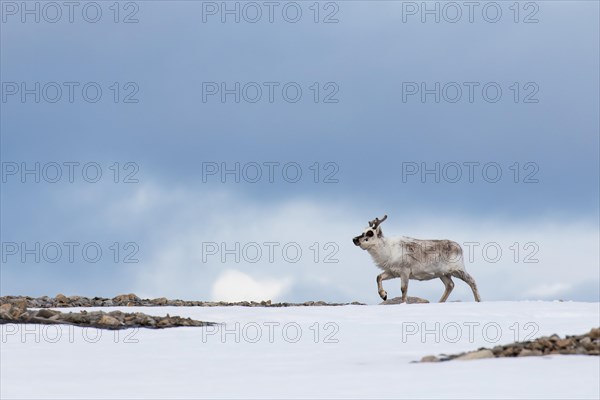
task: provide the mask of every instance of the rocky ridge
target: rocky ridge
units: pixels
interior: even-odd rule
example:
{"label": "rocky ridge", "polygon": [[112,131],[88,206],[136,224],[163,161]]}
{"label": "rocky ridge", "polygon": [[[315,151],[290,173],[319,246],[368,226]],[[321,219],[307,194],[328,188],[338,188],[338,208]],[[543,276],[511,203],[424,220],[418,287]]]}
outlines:
{"label": "rocky ridge", "polygon": [[[423,298],[407,296],[406,304],[425,304],[429,303],[429,301]],[[394,297],[396,298],[388,299],[380,303],[380,305],[388,305],[403,304],[402,299],[401,297]]]}
{"label": "rocky ridge", "polygon": [[594,328],[589,332],[582,335],[578,335],[566,336],[563,340],[557,334],[541,337],[532,341],[516,342],[509,344],[496,346],[490,349],[486,348],[481,348],[475,351],[451,355],[447,355],[443,354],[439,356],[431,355],[423,357],[420,362],[435,362],[455,360],[468,360],[490,358],[513,357],[539,356],[550,355],[585,355],[600,356],[600,328]]}
{"label": "rocky ridge", "polygon": [[199,327],[213,325],[215,323],[194,320],[177,316],[168,315],[164,317],[151,316],[143,313],[126,313],[119,311],[106,312],[102,311],[85,311],[64,313],[60,311],[44,308],[37,310],[29,310],[25,298],[20,301],[13,303],[0,304],[0,324],[14,323],[25,324],[65,324],[86,327],[92,327],[112,330],[143,327],[156,329],[174,327]]}
{"label": "rocky ridge", "polygon": [[28,308],[50,308],[73,307],[98,307],[129,306],[196,306],[200,307],[233,306],[256,307],[279,307],[302,306],[332,306],[355,305],[365,305],[358,302],[346,303],[329,303],[322,301],[309,301],[302,303],[290,303],[286,302],[272,303],[270,300],[258,302],[252,301],[228,302],[195,301],[183,300],[170,300],[164,297],[152,299],[142,299],[133,293],[131,294],[122,294],[112,298],[75,296],[66,296],[60,293],[54,297],[44,296],[40,297],[20,296],[6,296],[0,297],[0,304],[15,304],[25,301]]}

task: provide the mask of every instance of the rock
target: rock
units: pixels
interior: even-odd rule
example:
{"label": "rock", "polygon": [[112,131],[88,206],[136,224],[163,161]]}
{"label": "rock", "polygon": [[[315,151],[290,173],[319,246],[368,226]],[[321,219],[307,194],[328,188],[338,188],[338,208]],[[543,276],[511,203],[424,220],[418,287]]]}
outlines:
{"label": "rock", "polygon": [[[406,303],[409,304],[420,304],[429,303],[429,301],[428,300],[417,297],[412,297],[408,296],[407,299]],[[396,298],[389,299],[380,303],[380,305],[388,305],[403,304],[402,299],[401,297],[394,297]]]}
{"label": "rock", "polygon": [[539,356],[543,355],[541,351],[537,350],[535,350],[523,349],[518,355],[518,357],[535,356]]}
{"label": "rock", "polygon": [[60,314],[60,312],[58,311],[53,310],[49,309],[42,309],[38,311],[37,310],[36,316],[42,318],[50,318],[56,315]]}
{"label": "rock", "polygon": [[592,340],[589,336],[587,336],[580,340],[580,345],[584,347],[585,349],[589,351],[597,349],[599,346],[599,344],[594,344]]}
{"label": "rock", "polygon": [[519,350],[513,347],[506,347],[500,354],[499,352],[499,356],[504,357],[512,357],[516,356],[519,352]]}
{"label": "rock", "polygon": [[559,352],[559,354],[568,355],[572,354],[576,354],[576,350],[574,349],[560,349]]}
{"label": "rock", "polygon": [[541,337],[533,341],[517,342],[502,346],[497,344],[492,350],[482,348],[477,351],[446,356],[444,355],[439,357],[439,361],[447,361],[455,359],[461,360],[465,360],[496,357],[521,357],[551,355],[573,355],[571,354],[596,356],[600,355],[600,338],[593,338],[600,332],[598,328],[594,328],[588,334],[567,336],[563,340],[557,335],[553,335],[549,337]]}
{"label": "rock", "polygon": [[467,353],[456,358],[456,360],[472,360],[479,359],[494,358],[494,355],[492,351],[488,349],[484,349],[476,351]]}
{"label": "rock", "polygon": [[430,302],[426,299],[421,298],[417,297],[407,297],[407,303],[410,304],[423,304],[428,303]]}
{"label": "rock", "polygon": [[30,302],[30,306],[33,308],[42,308],[46,305],[45,304],[42,300],[36,299],[35,299]]}
{"label": "rock", "polygon": [[168,300],[163,297],[156,299],[141,299],[133,293],[128,294],[122,294],[112,298],[76,296],[66,296],[60,293],[53,298],[46,296],[42,296],[38,298],[33,298],[26,296],[0,296],[0,304],[8,303],[14,305],[21,301],[29,308],[79,307],[136,306],[181,306],[196,307],[233,306],[258,307],[278,307],[301,306],[340,306],[352,304],[353,305],[366,305],[359,302],[345,303],[329,303],[322,301],[309,301],[302,303],[272,303],[270,300],[258,302],[254,301],[226,302],[215,302],[172,300]]}
{"label": "rock", "polygon": [[12,305],[8,303],[7,303],[0,305],[0,318],[12,320],[13,318],[11,314]]}
{"label": "rock", "polygon": [[544,348],[544,346],[538,340],[530,344],[530,349],[535,350],[543,350]]}
{"label": "rock", "polygon": [[582,344],[591,344],[592,342],[592,338],[591,340],[590,336],[585,336],[579,340],[579,343]]}
{"label": "rock", "polygon": [[90,318],[87,314],[81,313],[70,313],[62,315],[64,316],[60,319],[63,319],[67,321],[75,324],[79,324],[83,325],[88,324],[91,322]]}
{"label": "rock", "polygon": [[141,301],[139,297],[132,293],[129,294],[125,294],[119,295],[113,298],[113,302],[118,303],[128,303]]}
{"label": "rock", "polygon": [[151,301],[152,304],[159,305],[166,305],[168,303],[168,299],[164,297],[160,297],[162,298],[158,298]]}
{"label": "rock", "polygon": [[117,326],[121,325],[121,322],[117,319],[109,315],[103,315],[98,322],[98,324],[102,325],[111,326]]}
{"label": "rock", "polygon": [[14,319],[17,319],[22,315],[26,313],[26,307],[24,307],[22,303],[21,304],[12,306],[9,311],[10,316]]}
{"label": "rock", "polygon": [[25,299],[19,299],[13,304],[22,312],[26,311],[28,305],[28,301]]}
{"label": "rock", "polygon": [[538,339],[537,342],[542,348],[545,348],[552,347],[552,343],[548,337],[542,337]]}

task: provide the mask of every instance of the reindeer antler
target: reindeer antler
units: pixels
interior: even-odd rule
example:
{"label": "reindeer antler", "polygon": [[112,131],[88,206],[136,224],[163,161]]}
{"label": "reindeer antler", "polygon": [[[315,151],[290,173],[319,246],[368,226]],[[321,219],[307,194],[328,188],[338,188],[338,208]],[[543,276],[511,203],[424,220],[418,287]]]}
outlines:
{"label": "reindeer antler", "polygon": [[374,220],[370,221],[369,220],[369,225],[370,225],[372,229],[376,229],[379,225],[387,219],[387,215],[385,215],[380,219],[376,217]]}

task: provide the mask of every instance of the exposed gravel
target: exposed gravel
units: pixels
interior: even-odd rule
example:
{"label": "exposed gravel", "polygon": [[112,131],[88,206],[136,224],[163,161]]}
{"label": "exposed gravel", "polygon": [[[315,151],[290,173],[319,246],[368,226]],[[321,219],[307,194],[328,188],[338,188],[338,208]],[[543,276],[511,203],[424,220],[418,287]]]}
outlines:
{"label": "exposed gravel", "polygon": [[106,312],[102,311],[87,311],[63,313],[57,310],[53,310],[45,308],[38,310],[28,310],[26,301],[23,299],[15,304],[7,303],[0,305],[0,324],[14,323],[35,324],[65,324],[86,327],[93,327],[112,330],[139,327],[160,329],[159,328],[177,327],[181,326],[194,327],[212,325],[215,323],[194,320],[177,316],[172,316],[168,315],[164,317],[151,316],[143,313],[126,313],[119,311]]}
{"label": "exposed gravel", "polygon": [[[429,303],[429,301],[423,298],[407,296],[406,304],[425,304]],[[381,305],[388,305],[403,304],[402,299],[401,297],[394,297],[396,298],[389,299],[384,301],[379,304]]]}
{"label": "exposed gravel", "polygon": [[309,301],[302,303],[272,303],[271,300],[258,302],[251,301],[229,302],[194,301],[178,300],[170,300],[166,298],[142,299],[134,294],[124,294],[116,296],[112,298],[75,296],[67,296],[59,294],[54,297],[43,296],[37,298],[26,296],[6,296],[0,297],[0,304],[17,304],[24,300],[28,308],[49,308],[72,307],[97,307],[128,306],[192,306],[205,307],[228,306],[263,307],[317,306],[365,305],[362,303],[357,302],[347,303],[329,303],[322,301]]}
{"label": "exposed gravel", "polygon": [[585,355],[600,356],[600,328],[594,328],[589,332],[582,335],[566,336],[563,340],[556,334],[549,337],[545,336],[531,341],[517,342],[501,346],[496,346],[491,349],[481,348],[476,351],[451,355],[447,355],[443,354],[439,356],[432,355],[421,358],[421,362],[434,362],[456,360],[468,360],[488,358],[513,357],[538,356],[562,354],[567,355]]}

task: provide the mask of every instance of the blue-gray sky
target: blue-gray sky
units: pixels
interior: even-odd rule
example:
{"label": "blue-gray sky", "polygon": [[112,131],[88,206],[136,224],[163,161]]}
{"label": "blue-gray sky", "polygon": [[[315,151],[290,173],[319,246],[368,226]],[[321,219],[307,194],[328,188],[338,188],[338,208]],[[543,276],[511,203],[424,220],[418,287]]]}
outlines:
{"label": "blue-gray sky", "polygon": [[[233,14],[222,14],[222,2],[147,1],[120,3],[118,16],[112,2],[99,2],[82,14],[85,2],[73,10],[73,23],[65,6],[59,19],[48,2],[39,2],[40,22],[22,10],[22,2],[2,2],[1,49],[1,156],[5,175],[0,196],[3,252],[0,288],[2,294],[53,295],[57,293],[112,296],[125,291],[150,296],[232,299],[236,294],[285,300],[378,301],[374,278],[378,272],[366,254],[353,246],[349,239],[361,231],[368,220],[387,212],[386,234],[451,239],[461,242],[497,243],[504,253],[496,263],[479,253],[466,267],[479,282],[484,299],[557,298],[599,301],[599,43],[598,2],[558,1],[477,3],[469,22],[469,9],[461,3],[427,2],[429,9],[440,9],[440,23],[433,14],[422,14],[422,2],[320,2],[277,2],[269,23],[269,8],[262,3],[227,2],[227,8],[240,8],[240,23]],[[256,263],[202,254],[210,242],[228,245],[271,242],[300,243],[304,256],[295,264],[280,257],[269,263],[265,254]],[[78,252],[72,264],[65,253],[56,263],[21,259],[24,245],[33,248],[38,241],[41,247],[56,241],[65,252],[64,242],[99,243],[104,253],[97,263],[86,262]],[[62,166],[63,178],[56,183],[33,182],[33,176],[10,175],[11,168],[34,167],[36,162],[50,175],[54,161]],[[257,162],[263,175],[258,183],[236,182],[233,175],[204,175],[208,164],[233,168],[237,162],[253,178]],[[442,292],[442,283],[413,283],[408,292],[435,300]],[[207,93],[214,83],[231,88],[240,83],[240,102]],[[81,176],[81,164],[98,163],[103,174],[98,183],[87,183]],[[112,244],[136,243],[138,264],[121,262],[134,247],[122,248],[115,263]],[[103,91],[97,103],[85,101],[81,88],[91,81]],[[22,88],[33,88],[40,82],[40,103],[29,93],[22,102]],[[116,161],[121,182],[132,172],[137,183],[113,183]],[[438,81],[440,99],[408,90],[434,89]],[[422,167],[433,169],[439,162],[440,182],[431,174],[420,177]],[[67,162],[76,162],[74,184],[67,181]],[[471,299],[463,285],[458,285],[453,299]],[[282,87],[291,98],[299,86],[303,95],[297,102],[285,101]],[[69,101],[66,82],[75,82],[73,103]],[[396,296],[400,285],[390,280],[388,292]],[[322,262],[328,251],[335,251],[334,263]],[[263,15],[256,23],[246,21],[255,17],[257,3]],[[269,165],[274,165],[274,183],[268,182]],[[52,104],[56,87],[62,87],[62,96]],[[287,162],[292,167],[284,178],[280,171]],[[293,184],[296,169],[299,165],[303,175]],[[463,176],[453,184],[457,164]],[[533,251],[536,264],[523,261]],[[97,23],[92,21],[98,8],[103,12]],[[253,104],[257,85],[263,95]],[[302,14],[298,22],[291,23],[299,8]],[[469,165],[473,165],[473,182],[469,182]],[[463,15],[454,23],[456,7]],[[463,95],[455,102],[457,86]],[[492,183],[499,167],[502,176]]]}

